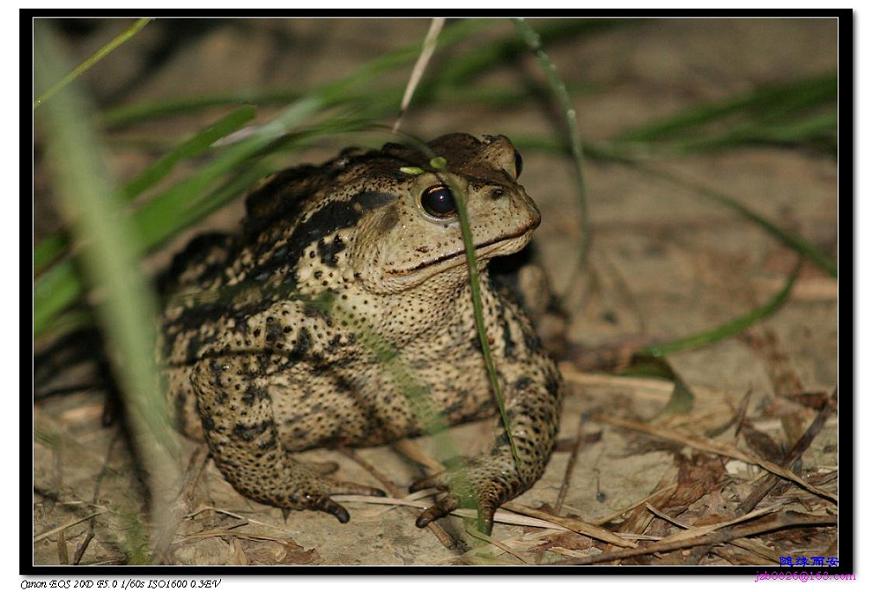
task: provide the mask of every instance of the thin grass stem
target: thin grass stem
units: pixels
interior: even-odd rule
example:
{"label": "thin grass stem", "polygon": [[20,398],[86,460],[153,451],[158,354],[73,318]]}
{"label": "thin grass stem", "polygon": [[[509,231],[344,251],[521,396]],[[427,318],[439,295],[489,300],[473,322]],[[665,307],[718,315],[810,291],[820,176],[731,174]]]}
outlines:
{"label": "thin grass stem", "polygon": [[566,135],[573,160],[576,179],[577,201],[580,218],[580,232],[576,273],[583,273],[587,266],[588,256],[591,240],[588,200],[583,164],[584,154],[577,121],[577,114],[566,86],[557,73],[556,66],[544,50],[540,36],[523,18],[517,18],[514,22],[519,35],[536,58],[547,79],[549,88],[561,109],[566,123]]}
{"label": "thin grass stem", "polygon": [[33,111],[36,109],[107,56],[113,51],[131,39],[145,27],[154,18],[140,18],[125,30],[99,49],[38,97],[33,101]]}

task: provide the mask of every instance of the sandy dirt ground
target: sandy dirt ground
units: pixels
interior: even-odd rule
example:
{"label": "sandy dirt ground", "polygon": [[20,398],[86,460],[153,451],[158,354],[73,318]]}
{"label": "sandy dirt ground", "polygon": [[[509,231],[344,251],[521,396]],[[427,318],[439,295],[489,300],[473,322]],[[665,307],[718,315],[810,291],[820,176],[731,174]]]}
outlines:
{"label": "sandy dirt ground", "polygon": [[[611,346],[680,337],[718,325],[763,304],[779,290],[795,264],[796,255],[743,218],[689,190],[619,165],[587,162],[591,223],[590,271],[573,298],[568,336],[574,347],[561,363],[568,388],[558,446],[542,479],[515,503],[624,534],[622,546],[569,530],[497,523],[491,545],[469,537],[460,518],[439,520],[441,533],[415,528],[413,509],[346,501],[353,520],[344,526],[326,514],[297,511],[284,520],[280,510],[251,502],[234,491],[196,443],[185,443],[191,461],[181,502],[186,505],[166,560],[183,564],[350,564],[555,563],[624,550],[695,528],[732,521],[766,472],[754,459],[775,462],[811,424],[837,383],[837,282],[814,267],[805,264],[789,302],[773,316],[734,337],[705,348],[669,356],[669,363],[696,395],[688,413],[657,417],[670,398],[672,384],[648,378],[619,377],[583,366],[581,353]],[[572,95],[582,136],[593,143],[697,103],[723,98],[767,84],[827,73],[836,69],[836,29],[832,20],[664,20],[617,28],[548,48],[562,78],[590,89]],[[429,22],[414,20],[304,20],[155,24],[84,77],[101,107],[250,88],[305,89],[349,72],[385,51],[423,39]],[[34,559],[36,563],[114,564],[129,561],[137,527],[134,517],[146,504],[143,484],[120,426],[101,426],[105,395],[100,389],[85,389],[37,403],[34,451]],[[831,157],[799,150],[751,147],[657,160],[658,165],[733,196],[832,255],[837,243],[836,163]],[[566,289],[580,232],[572,163],[552,153],[526,151],[523,183],[543,212],[537,247],[558,291]],[[777,564],[782,556],[839,556],[836,527],[778,529],[772,534],[625,558],[623,564]],[[837,505],[805,485],[835,497],[838,483],[837,413],[829,417],[794,470],[804,486],[784,480],[756,507],[770,512],[749,522],[790,516],[835,515]],[[455,131],[554,136],[554,119],[538,100],[503,108],[453,104],[410,110],[403,126],[424,137]],[[106,136],[112,171],[126,179],[153,159],[158,146],[193,131],[215,115],[209,112],[135,127]],[[338,462],[342,478],[383,488],[367,463],[404,492],[422,470],[399,450],[385,447],[355,451],[363,463],[339,451],[310,451],[302,457]],[[116,21],[66,35],[71,61],[88,55],[123,27]],[[523,59],[487,74],[479,83],[521,88],[528,77],[539,77],[534,60]],[[488,447],[489,421],[453,429],[459,448],[470,454]],[[44,182],[37,178],[37,235],[58,226]],[[233,228],[242,214],[238,199],[197,228]],[[288,165],[329,157],[336,147],[320,146],[289,156]],[[150,260],[156,270],[196,231],[191,229]],[[87,360],[50,383],[74,384],[92,371]],[[508,21],[483,32],[475,45],[512,30]],[[428,437],[413,441],[416,448],[435,455]],[[181,37],[178,49],[161,52],[173,35]],[[409,71],[401,69],[390,81],[403,82]],[[257,118],[266,120],[274,110],[263,108]],[[573,470],[566,470],[578,442]]]}

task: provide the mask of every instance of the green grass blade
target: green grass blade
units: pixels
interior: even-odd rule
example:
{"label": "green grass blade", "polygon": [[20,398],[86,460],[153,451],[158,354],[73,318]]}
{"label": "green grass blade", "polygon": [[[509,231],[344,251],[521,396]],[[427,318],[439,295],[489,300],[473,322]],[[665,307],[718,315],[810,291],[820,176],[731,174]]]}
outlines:
{"label": "green grass blade", "polygon": [[34,249],[34,273],[38,275],[65,253],[68,246],[68,241],[66,237],[63,233],[56,233],[42,240]]}
{"label": "green grass blade", "polygon": [[[510,420],[507,413],[502,388],[490,348],[484,318],[479,274],[474,243],[466,202],[465,192],[448,178],[438,174],[444,172],[447,162],[445,158],[434,153],[429,145],[418,138],[402,132],[397,132],[430,159],[430,166],[443,182],[451,187],[457,208],[459,222],[464,245],[475,324],[483,359],[505,433],[507,437],[515,466],[520,466],[520,458],[511,429]],[[485,531],[485,523],[479,511],[477,522],[478,530]]]}
{"label": "green grass blade", "polygon": [[323,105],[318,96],[299,101],[290,107],[279,117],[266,125],[254,130],[251,136],[240,142],[229,147],[214,160],[202,167],[189,177],[157,195],[141,208],[137,215],[137,223],[141,231],[148,239],[148,244],[155,244],[152,237],[164,236],[163,226],[205,197],[220,179],[254,157],[273,142],[292,130],[294,126],[313,116]]}
{"label": "green grass blade", "polygon": [[[438,81],[440,85],[457,86],[466,84],[482,73],[498,64],[513,60],[530,50],[528,41],[518,36],[513,36],[497,42],[490,43],[479,49],[454,57],[446,63],[440,65],[438,69]],[[619,26],[634,25],[640,22],[629,19],[555,19],[544,21],[537,34],[541,44],[549,44],[586,35],[610,30]]]}
{"label": "green grass blade", "polygon": [[[474,245],[465,198],[462,191],[454,189],[454,195],[457,208],[469,272],[469,280],[475,323],[483,358],[500,417],[509,442],[515,467],[521,467],[519,452],[512,433],[510,420],[506,408],[502,388],[493,359],[486,330],[481,301],[481,290]],[[478,531],[486,532],[485,522],[479,508],[477,523]]]}
{"label": "green grass blade", "polygon": [[[259,180],[275,169],[259,161],[269,154],[256,152],[248,158],[242,158],[251,151],[247,148],[234,162],[222,163],[212,179],[208,176],[184,180],[157,195],[131,214],[133,223],[138,230],[144,250],[153,249],[169,238],[235,197],[243,194]],[[36,281],[36,314],[35,333],[38,337],[50,330],[55,330],[53,323],[57,315],[83,294],[83,286],[78,282],[74,261],[68,259],[59,262]],[[364,124],[357,120],[344,121],[302,132],[290,138],[284,137],[283,148],[296,143],[303,144],[322,134],[361,129]],[[270,150],[279,149],[275,143],[270,143]]]}
{"label": "green grass blade", "polygon": [[[122,196],[128,200],[131,200],[169,174],[180,161],[198,156],[205,151],[215,142],[239,129],[254,117],[255,112],[253,107],[248,106],[236,110],[209,127],[187,140],[158,160],[124,186]],[[46,238],[37,245],[34,254],[34,263],[35,273],[39,274],[67,251],[69,244],[67,238],[62,231]]]}
{"label": "green grass blade", "polygon": [[690,387],[663,356],[655,356],[646,352],[637,352],[632,357],[627,367],[618,373],[623,376],[631,376],[652,377],[666,380],[672,382],[673,388],[669,401],[654,417],[687,414],[691,412],[695,403],[695,395]]}
{"label": "green grass blade", "polygon": [[[469,83],[483,72],[499,64],[516,58],[527,50],[525,44],[515,37],[467,51],[436,67],[430,79],[422,82],[417,92],[416,103],[421,106],[440,100],[456,101],[456,93],[470,94]],[[188,97],[136,104],[111,109],[102,115],[101,122],[106,127],[119,127],[147,121],[151,119],[194,112],[211,107],[239,104],[267,105],[288,103],[301,97],[300,92],[278,89],[263,91],[255,90],[223,95]],[[365,86],[367,90],[352,97],[345,93],[337,99],[375,101],[381,105],[379,116],[388,115],[402,95],[402,88],[398,86],[369,88],[375,75],[406,65],[417,57],[421,45],[415,44],[388,53],[370,63],[353,81]],[[539,33],[544,43],[559,42],[579,35],[590,34],[637,22],[627,19],[568,19],[545,23]],[[443,49],[468,39],[483,29],[501,23],[501,19],[466,19],[448,23],[438,39],[438,47]],[[515,103],[529,96],[529,91],[524,93],[494,91],[484,94],[480,100]]]}
{"label": "green grass blade", "polygon": [[302,93],[283,90],[267,90],[265,91],[245,91],[227,94],[168,99],[152,102],[139,103],[113,108],[101,114],[99,120],[102,127],[109,129],[138,123],[158,118],[191,113],[215,107],[254,105],[258,106],[285,105],[301,98]]}
{"label": "green grass blade", "polygon": [[762,113],[769,117],[781,116],[793,110],[834,103],[836,95],[836,78],[833,73],[824,76],[756,90],[728,99],[691,108],[672,116],[642,126],[619,135],[616,141],[629,142],[647,142],[665,139],[681,133],[686,133],[725,117],[742,112]]}
{"label": "green grass blade", "polygon": [[750,145],[768,145],[823,148],[835,154],[837,117],[834,110],[824,113],[812,114],[798,118],[791,122],[766,124],[755,122],[735,127],[722,133],[709,135],[701,134],[695,137],[680,137],[679,139],[641,145],[649,152],[652,148],[658,152],[662,150],[674,154],[690,154],[703,151],[720,150]]}
{"label": "green grass blade", "polygon": [[788,124],[776,124],[764,127],[758,130],[748,130],[747,135],[751,141],[787,144],[795,144],[816,139],[829,138],[835,146],[837,126],[837,115],[834,109],[828,112],[813,115]]}
{"label": "green grass blade", "polygon": [[[446,178],[443,180],[451,186],[454,196],[464,245],[469,277],[469,282],[475,323],[482,354],[491,387],[497,404],[498,410],[510,447],[515,467],[521,467],[520,457],[512,431],[509,417],[506,408],[502,388],[491,351],[484,318],[478,265],[466,201],[466,196],[464,191]],[[430,165],[438,172],[443,171],[446,164],[444,157],[433,155],[427,145],[427,151],[431,156]],[[479,508],[477,523],[478,530],[486,533],[485,522]]]}
{"label": "green grass blade", "polygon": [[635,168],[655,177],[664,179],[684,188],[693,190],[697,194],[731,209],[760,227],[773,237],[809,260],[833,277],[837,277],[837,265],[832,259],[823,253],[813,245],[797,234],[788,232],[758,213],[747,207],[731,196],[714,190],[700,183],[671,172],[656,169],[636,162]]}
{"label": "green grass blade", "polygon": [[36,284],[34,300],[34,336],[38,337],[48,330],[52,321],[77,298],[83,293],[84,288],[72,261],[68,259],[60,262],[41,275]]}
{"label": "green grass blade", "polygon": [[[47,103],[37,124],[45,126],[49,163],[61,210],[72,232],[83,238],[81,259],[84,276],[92,287],[99,287],[105,296],[95,309],[112,353],[113,366],[122,387],[122,395],[138,457],[143,461],[147,472],[152,504],[151,509],[158,532],[169,524],[168,516],[169,500],[178,485],[179,453],[177,438],[170,424],[154,356],[156,307],[152,290],[140,272],[138,236],[122,212],[123,204],[109,181],[101,162],[99,143],[90,125],[89,107],[85,98],[77,93],[74,85],[69,85],[61,96]],[[58,47],[51,30],[45,24],[35,48],[37,80],[52,80],[61,69]],[[134,523],[142,524],[137,516]]]}
{"label": "green grass blade", "polygon": [[[296,101],[314,93],[322,97],[327,104],[336,105],[362,95],[356,89],[367,87],[378,75],[408,64],[416,58],[420,49],[420,44],[411,44],[400,49],[388,52],[363,65],[350,75],[338,81],[324,85],[306,94],[279,90],[260,92],[250,92],[210,97],[188,97],[165,101],[127,106],[108,111],[103,117],[103,124],[109,127],[116,127],[144,121],[154,118],[191,112],[210,107],[240,103],[267,104],[286,103],[290,100]],[[438,42],[439,47],[456,44],[497,21],[488,19],[467,19],[450,24],[440,35]],[[366,98],[379,98],[386,90],[381,86],[377,89],[365,94]],[[395,91],[401,96],[402,88]]]}
{"label": "green grass blade", "polygon": [[154,19],[150,18],[140,18],[124,31],[98,50],[34,100],[33,105],[33,110],[36,110],[40,105],[44,103],[116,49],[132,38],[150,22]]}
{"label": "green grass blade", "polygon": [[[255,163],[233,176],[225,183],[192,206],[175,210],[150,210],[147,204],[143,210],[147,213],[136,212],[131,220],[140,233],[142,246],[146,250],[152,248],[213,211],[231,199],[244,193],[258,180],[270,173],[272,169],[260,163]],[[35,304],[34,335],[40,337],[48,333],[60,333],[62,328],[73,325],[64,322],[64,318],[57,316],[85,292],[79,278],[74,260],[67,259],[54,266],[37,281]],[[149,221],[170,215],[174,216],[164,226],[154,225]]]}
{"label": "green grass blade", "polygon": [[177,147],[156,161],[124,186],[122,195],[129,200],[134,198],[155,184],[169,174],[180,161],[198,156],[207,150],[217,141],[240,129],[255,117],[255,109],[251,106],[244,106],[232,112],[182,143]]}
{"label": "green grass blade", "polygon": [[713,329],[661,344],[656,344],[642,349],[640,353],[656,357],[661,357],[684,350],[694,349],[712,344],[734,336],[749,328],[756,323],[772,315],[779,310],[788,299],[801,269],[803,259],[800,259],[783,286],[772,298],[761,306],[746,313]]}
{"label": "green grass blade", "polygon": [[493,359],[487,334],[481,301],[481,289],[473,237],[467,209],[465,196],[462,192],[455,188],[454,193],[469,272],[469,280],[476,327],[487,372],[498,408],[510,445],[516,467],[520,465],[519,454],[511,430],[510,421],[507,414],[502,389]]}
{"label": "green grass blade", "polygon": [[583,168],[583,149],[578,129],[576,112],[566,87],[558,75],[555,65],[544,50],[540,36],[524,19],[515,19],[514,22],[519,35],[529,49],[536,57],[547,78],[549,87],[561,109],[567,126],[566,135],[573,159],[576,178],[577,196],[578,206],[581,222],[577,269],[583,271],[586,267],[589,248],[591,237],[586,186]]}
{"label": "green grass blade", "polygon": [[[294,103],[271,122],[254,131],[250,137],[230,147],[213,161],[188,178],[176,184],[151,200],[137,213],[135,225],[146,246],[152,246],[161,238],[169,235],[164,226],[176,224],[175,217],[180,216],[188,209],[207,196],[217,183],[221,176],[230,172],[286,133],[294,126],[311,117],[323,105],[319,97],[312,97]],[[37,281],[36,290],[38,295],[37,302],[44,302],[47,309],[35,313],[41,322],[35,326],[40,332],[46,329],[54,316],[75,300],[81,293],[81,286],[64,286],[63,290],[58,291],[47,289],[43,274]],[[69,270],[62,278],[69,278],[73,270],[71,262],[65,261],[60,264]]]}
{"label": "green grass blade", "polygon": [[[106,174],[100,162],[98,141],[83,116],[88,110],[86,101],[71,89],[67,95],[46,107],[44,124],[47,128],[53,175],[61,200],[62,210],[76,233],[88,237],[83,246],[83,263],[89,282],[105,289],[108,295],[98,309],[99,316],[113,342],[129,358],[121,372],[130,394],[149,387],[157,375],[153,362],[153,327],[156,308],[149,288],[139,270],[138,258],[141,251],[137,235],[121,213],[121,204],[106,179]],[[45,76],[58,68],[59,59],[50,31],[42,29],[46,39],[37,46],[37,55]],[[163,399],[156,387],[152,396],[157,409],[162,409]],[[43,277],[62,278],[63,274],[50,273]],[[161,415],[157,413],[146,415],[152,419]]]}
{"label": "green grass blade", "polygon": [[271,169],[258,162],[253,162],[247,167],[230,176],[229,180],[195,201],[180,199],[174,194],[150,201],[134,214],[134,223],[143,238],[143,244],[149,249],[156,246],[219,207],[231,199],[244,193],[259,180],[271,172]]}
{"label": "green grass blade", "polygon": [[[643,162],[626,151],[614,146],[585,144],[585,149],[588,156],[601,160],[625,165],[651,176],[665,180],[683,188],[692,190],[696,194],[711,200],[734,211],[757,226],[783,244],[809,260],[832,277],[837,277],[838,272],[836,262],[797,233],[791,233],[727,194],[713,190],[703,184],[673,173],[657,169]],[[533,136],[517,136],[514,141],[516,146],[525,149],[567,153],[568,149],[565,144],[552,139]]]}
{"label": "green grass blade", "polygon": [[[254,164],[192,205],[173,201],[150,202],[132,216],[132,222],[140,236],[143,249],[152,248],[219,207],[231,199],[243,193],[258,180],[270,172],[269,168]],[[56,329],[54,325],[58,315],[83,294],[85,288],[80,281],[74,260],[66,259],[52,267],[37,279],[35,291],[34,318],[34,336],[38,337]]]}

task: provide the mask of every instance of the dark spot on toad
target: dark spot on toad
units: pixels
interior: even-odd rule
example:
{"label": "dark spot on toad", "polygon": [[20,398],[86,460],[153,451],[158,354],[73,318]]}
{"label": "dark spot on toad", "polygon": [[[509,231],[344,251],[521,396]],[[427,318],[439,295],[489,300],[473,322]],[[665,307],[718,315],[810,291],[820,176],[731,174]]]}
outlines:
{"label": "dark spot on toad", "polygon": [[253,441],[258,436],[264,433],[267,429],[271,427],[273,423],[271,420],[265,420],[259,423],[251,425],[245,425],[241,423],[237,423],[234,427],[233,431],[233,435],[242,440],[248,442]]}

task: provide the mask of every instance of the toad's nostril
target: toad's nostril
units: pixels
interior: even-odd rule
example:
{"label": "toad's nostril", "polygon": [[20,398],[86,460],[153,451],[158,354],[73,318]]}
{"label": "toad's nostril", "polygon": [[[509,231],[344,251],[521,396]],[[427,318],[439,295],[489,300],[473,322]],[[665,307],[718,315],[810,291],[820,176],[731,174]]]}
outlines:
{"label": "toad's nostril", "polygon": [[499,188],[494,188],[491,192],[491,198],[495,200],[500,198],[504,196],[505,195],[505,191],[503,189]]}

